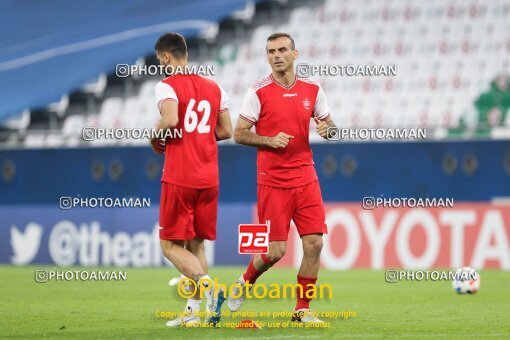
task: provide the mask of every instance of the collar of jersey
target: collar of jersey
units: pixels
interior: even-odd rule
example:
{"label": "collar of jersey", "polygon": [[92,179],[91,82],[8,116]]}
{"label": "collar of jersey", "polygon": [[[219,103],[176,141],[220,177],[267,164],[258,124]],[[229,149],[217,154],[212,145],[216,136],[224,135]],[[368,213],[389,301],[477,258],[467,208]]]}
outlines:
{"label": "collar of jersey", "polygon": [[296,75],[294,81],[289,87],[287,87],[281,84],[277,81],[276,81],[272,75],[271,73],[270,76],[270,77],[274,83],[275,83],[283,88],[288,91],[289,90],[295,85],[298,79],[298,78]]}

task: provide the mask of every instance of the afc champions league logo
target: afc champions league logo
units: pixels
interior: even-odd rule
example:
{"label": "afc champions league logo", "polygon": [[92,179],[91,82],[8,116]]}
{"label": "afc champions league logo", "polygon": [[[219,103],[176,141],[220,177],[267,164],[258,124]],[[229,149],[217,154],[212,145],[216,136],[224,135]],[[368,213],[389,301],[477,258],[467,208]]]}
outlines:
{"label": "afc champions league logo", "polygon": [[304,102],[302,102],[304,107],[307,111],[311,109],[311,102],[307,99],[309,98],[304,98],[306,99],[302,101]]}

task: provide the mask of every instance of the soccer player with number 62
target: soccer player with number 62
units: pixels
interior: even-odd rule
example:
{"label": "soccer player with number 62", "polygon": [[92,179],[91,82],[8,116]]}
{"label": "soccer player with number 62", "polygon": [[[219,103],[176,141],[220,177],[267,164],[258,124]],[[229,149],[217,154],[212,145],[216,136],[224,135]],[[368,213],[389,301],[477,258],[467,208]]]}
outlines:
{"label": "soccer player with number 62", "polygon": [[[158,153],[165,153],[159,216],[160,234],[160,242],[163,253],[181,273],[195,282],[197,286],[215,285],[207,274],[208,266],[204,250],[204,240],[216,240],[219,177],[217,141],[231,138],[232,132],[227,93],[214,81],[196,74],[188,74],[188,57],[186,41],[182,35],[175,33],[167,33],[160,37],[155,46],[156,55],[161,65],[175,72],[156,85],[156,98],[161,117],[157,127],[158,131],[169,129],[178,129],[182,131],[182,138],[152,139],[151,143],[153,150]],[[168,327],[200,325],[200,295],[198,290],[194,297],[189,298],[184,315],[167,323]],[[207,303],[207,322],[216,325],[220,318],[220,311],[224,296],[221,290],[216,294],[216,287],[207,287],[206,293]]]}

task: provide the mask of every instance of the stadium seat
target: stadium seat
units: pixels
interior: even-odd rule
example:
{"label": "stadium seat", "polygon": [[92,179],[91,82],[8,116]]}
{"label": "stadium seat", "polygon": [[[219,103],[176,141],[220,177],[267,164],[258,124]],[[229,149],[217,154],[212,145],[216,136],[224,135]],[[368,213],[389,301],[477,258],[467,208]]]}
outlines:
{"label": "stadium seat", "polygon": [[69,96],[67,95],[63,95],[58,102],[50,103],[47,107],[48,110],[54,112],[59,116],[63,116],[65,112],[69,105]]}
{"label": "stadium seat", "polygon": [[155,102],[155,87],[158,82],[159,81],[153,80],[148,80],[150,81],[145,81],[141,86],[138,95],[139,98],[152,98]]}
{"label": "stadium seat", "polygon": [[97,78],[92,81],[85,84],[82,88],[83,92],[92,94],[97,97],[101,97],[103,95],[107,85],[107,77],[105,73],[101,73]]}
{"label": "stadium seat", "polygon": [[4,127],[17,130],[22,133],[27,129],[30,123],[30,110],[27,109],[23,111],[20,114],[9,119],[2,124]]}
{"label": "stadium seat", "polygon": [[45,141],[45,146],[50,147],[55,147],[55,148],[63,146],[65,142],[65,139],[63,135],[59,133],[52,133],[48,135],[47,134]]}
{"label": "stadium seat", "polygon": [[99,115],[97,114],[92,114],[88,116],[87,116],[85,120],[85,125],[83,126],[90,127],[99,127]]}
{"label": "stadium seat", "polygon": [[77,115],[68,116],[65,120],[63,124],[62,130],[62,134],[67,137],[80,137],[81,139],[82,133],[82,129],[87,126],[85,123],[85,116],[81,114],[75,114]]}
{"label": "stadium seat", "polygon": [[294,10],[293,10],[290,16],[289,23],[289,25],[294,26],[298,26],[303,25],[304,22],[307,22],[311,20],[315,17],[313,12],[310,8],[306,7],[300,7]]}
{"label": "stadium seat", "polygon": [[42,133],[30,133],[25,136],[24,142],[24,146],[28,148],[41,148],[45,146],[46,136],[45,134],[41,132]]}
{"label": "stadium seat", "polygon": [[115,128],[120,127],[120,122],[119,118],[124,106],[122,98],[116,97],[112,97],[106,99],[103,103],[100,110],[99,115],[99,127],[108,128]]}

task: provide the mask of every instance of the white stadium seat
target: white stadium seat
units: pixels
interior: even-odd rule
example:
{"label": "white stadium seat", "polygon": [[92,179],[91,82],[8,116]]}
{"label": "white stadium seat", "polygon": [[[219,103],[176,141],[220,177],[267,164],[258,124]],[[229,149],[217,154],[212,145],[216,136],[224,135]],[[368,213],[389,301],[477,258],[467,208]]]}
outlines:
{"label": "white stadium seat", "polygon": [[99,127],[108,128],[113,128],[120,127],[120,123],[119,119],[124,105],[122,98],[118,97],[112,97],[106,99],[103,103],[100,110],[99,115]]}
{"label": "white stadium seat", "polygon": [[81,136],[83,127],[86,127],[85,120],[85,116],[83,115],[71,115],[73,116],[68,116],[65,120],[63,124],[62,130],[62,134],[69,137],[74,136]]}
{"label": "white stadium seat", "polygon": [[158,81],[151,80],[145,82],[141,85],[140,90],[138,96],[141,98],[153,98],[155,101],[155,87],[158,82]]}
{"label": "white stadium seat", "polygon": [[28,148],[41,148],[45,146],[46,136],[44,133],[34,133],[30,132],[32,133],[27,134],[24,139],[24,146]]}

